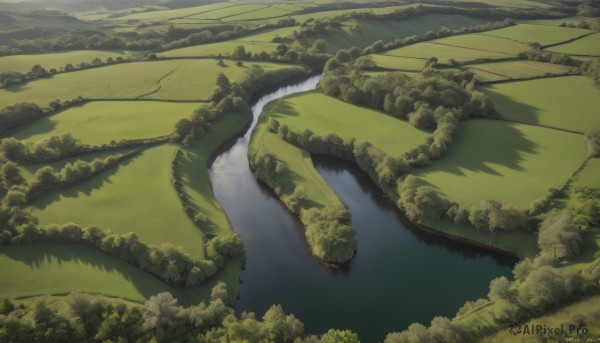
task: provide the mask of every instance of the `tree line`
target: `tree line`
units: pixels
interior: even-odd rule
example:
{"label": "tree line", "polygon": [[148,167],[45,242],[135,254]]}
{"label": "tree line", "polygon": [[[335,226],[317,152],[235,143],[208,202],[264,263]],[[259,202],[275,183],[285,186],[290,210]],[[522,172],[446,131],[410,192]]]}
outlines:
{"label": "tree line", "polygon": [[123,301],[107,300],[87,293],[72,292],[62,299],[40,297],[28,304],[17,304],[6,298],[0,304],[0,336],[8,341],[33,342],[43,341],[51,343],[72,341],[101,342],[111,341],[180,342],[223,342],[228,341],[261,342],[350,343],[359,343],[358,336],[351,331],[332,329],[318,336],[309,334],[305,332],[303,323],[292,314],[286,314],[280,305],[272,305],[260,319],[253,313],[245,313],[240,316],[236,315],[234,309],[228,306],[229,302],[227,286],[220,281],[212,290],[209,298],[197,304],[185,307],[178,304],[178,300],[170,293],[166,292],[153,295],[142,305],[126,305]]}
{"label": "tree line", "polygon": [[8,106],[0,110],[0,135],[5,134],[12,130],[30,123],[42,117],[48,116],[56,112],[69,107],[79,105],[88,101],[88,100],[80,96],[72,100],[63,101],[57,100],[50,102],[48,106],[43,108],[36,104],[24,102]]}

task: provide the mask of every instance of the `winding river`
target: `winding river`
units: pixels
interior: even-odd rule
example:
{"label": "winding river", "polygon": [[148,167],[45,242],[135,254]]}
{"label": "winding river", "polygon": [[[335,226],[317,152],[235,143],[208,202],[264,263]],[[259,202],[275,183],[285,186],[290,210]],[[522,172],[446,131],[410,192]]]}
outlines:
{"label": "winding river", "polygon": [[413,228],[359,168],[351,163],[317,155],[314,159],[317,170],[349,207],[359,243],[357,255],[345,270],[330,270],[317,263],[310,255],[301,225],[266,187],[256,180],[248,164],[247,151],[250,135],[263,108],[268,102],[289,94],[314,89],[319,79],[315,76],[297,84],[282,87],[260,98],[253,106],[254,120],[248,131],[227,146],[211,165],[210,174],[215,194],[227,213],[234,229],[241,234],[247,253],[247,265],[241,276],[242,281],[240,298],[236,305],[237,312],[254,311],[260,318],[272,304],[281,304],[286,313],[292,313],[304,322],[306,331],[319,334],[330,328],[351,329],[358,333],[363,342],[383,341],[387,332],[404,330],[411,322],[428,323],[435,316],[442,315],[451,317],[466,300],[473,300],[486,295],[490,280],[501,275],[511,275],[511,261],[443,238],[431,236]]}

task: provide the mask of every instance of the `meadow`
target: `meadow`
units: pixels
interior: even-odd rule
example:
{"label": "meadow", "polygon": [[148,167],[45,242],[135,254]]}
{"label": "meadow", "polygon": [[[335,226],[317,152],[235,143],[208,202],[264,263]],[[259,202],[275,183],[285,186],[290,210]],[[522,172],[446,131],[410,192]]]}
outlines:
{"label": "meadow", "polygon": [[204,255],[203,232],[188,219],[171,183],[171,161],[178,146],[169,144],[146,149],[142,154],[90,179],[79,183],[68,189],[49,193],[35,200],[30,207],[32,214],[39,218],[41,224],[55,223],[62,224],[73,222],[83,226],[92,225],[117,233],[135,232],[143,243],[158,245],[169,242],[176,247],[182,247],[183,251],[193,256],[202,258]]}
{"label": "meadow", "polygon": [[496,75],[500,77],[500,79],[519,79],[537,77],[541,77],[550,74],[554,74],[558,75],[567,74],[571,68],[570,67],[561,65],[531,61],[509,61],[505,62],[502,62],[468,65],[467,68],[475,73],[477,78],[481,81],[483,81],[478,74],[481,71]]}
{"label": "meadow", "polygon": [[549,188],[558,187],[568,179],[570,175],[585,158],[587,151],[585,143],[581,135],[527,125],[494,120],[475,119],[461,123],[449,151],[438,160],[432,162],[430,166],[416,170],[414,174],[432,186],[448,199],[467,207],[478,204],[482,200],[487,199],[494,200],[524,208],[532,201],[546,194]]}
{"label": "meadow", "polygon": [[47,70],[53,69],[62,70],[65,65],[70,63],[74,66],[84,63],[91,63],[95,58],[99,58],[104,62],[109,57],[114,59],[118,57],[127,58],[131,56],[133,52],[125,51],[109,51],[87,50],[77,50],[73,51],[43,54],[21,55],[13,55],[0,57],[0,72],[11,71],[15,71],[23,73],[29,72],[34,65],[39,64]]}
{"label": "meadow", "polygon": [[544,25],[522,24],[487,32],[484,34],[487,36],[498,37],[516,41],[523,43],[530,43],[537,42],[543,46],[562,42],[589,34],[594,32],[586,29],[560,27]]}
{"label": "meadow", "polygon": [[427,60],[423,58],[410,58],[380,54],[373,54],[369,55],[370,59],[377,65],[377,67],[389,69],[402,70],[414,71],[418,72],[422,70],[425,66]]}
{"label": "meadow", "polygon": [[548,126],[581,132],[585,132],[594,127],[600,127],[600,118],[597,113],[600,103],[600,90],[594,88],[585,76],[568,76],[562,77],[488,85],[481,89],[493,100],[499,112],[508,120]]}
{"label": "meadow", "polygon": [[466,48],[442,44],[438,44],[433,41],[431,42],[424,42],[388,51],[383,54],[384,55],[414,58],[422,58],[427,59],[432,57],[436,57],[440,63],[449,63],[451,59],[460,62],[475,61],[481,59],[502,59],[514,56],[506,53],[492,51],[488,51],[472,48]]}
{"label": "meadow", "polygon": [[469,34],[453,36],[435,40],[431,42],[440,44],[482,51],[500,53],[510,55],[508,57],[516,57],[521,52],[528,50],[528,46],[522,43],[515,41],[502,38],[491,37],[487,35],[503,29],[490,31],[485,33]]}
{"label": "meadow", "polygon": [[[257,54],[265,51],[269,53],[275,50],[278,45],[277,43],[264,42],[260,41],[240,40],[234,40],[232,41],[228,41],[191,46],[182,48],[165,51],[157,54],[161,57],[193,57],[216,56],[227,56],[231,55],[236,47],[243,45],[248,53]],[[231,64],[231,61],[226,61],[225,64]]]}
{"label": "meadow", "polygon": [[572,42],[555,46],[545,49],[546,51],[558,53],[569,54],[577,56],[600,56],[600,32],[592,35],[576,40]]}
{"label": "meadow", "polygon": [[287,97],[271,109],[269,116],[288,126],[293,131],[301,131],[309,129],[319,136],[325,136],[334,133],[347,141],[354,137],[357,142],[369,142],[378,148],[393,156],[399,156],[425,141],[429,133],[416,129],[407,122],[378,111],[353,105],[317,92],[310,92],[295,96]]}
{"label": "meadow", "polygon": [[457,15],[436,14],[432,15],[426,15],[399,21],[389,20],[361,19],[354,19],[342,23],[342,28],[324,33],[314,38],[321,38],[327,41],[329,51],[356,46],[362,48],[367,46],[378,40],[391,41],[415,35],[420,35],[430,31],[437,31],[443,26],[452,29],[484,23],[485,20],[469,17]]}
{"label": "meadow", "polygon": [[[176,60],[127,63],[61,74],[0,90],[0,108],[20,102],[29,101],[45,106],[50,102],[57,99],[68,100],[81,96],[92,99],[161,99],[192,101],[204,101],[208,99],[215,87],[215,83],[218,73],[224,73],[233,81],[240,80],[249,66],[237,66],[231,62],[222,67],[217,66],[215,60],[210,59]],[[254,63],[268,70],[283,68],[287,66],[267,63]]]}
{"label": "meadow", "polygon": [[70,133],[76,138],[81,139],[82,143],[93,145],[100,145],[124,139],[139,139],[150,138],[167,135],[173,132],[175,123],[179,120],[190,115],[196,108],[200,107],[200,103],[180,103],[149,101],[103,101],[99,102],[90,102],[80,106],[72,107],[49,117],[42,118],[15,133],[14,137],[21,140],[38,141],[54,136]]}
{"label": "meadow", "polygon": [[41,294],[64,294],[74,290],[93,293],[99,292],[111,296],[142,302],[148,297],[157,293],[167,291],[177,295],[182,301],[186,301],[186,296],[173,287],[129,264],[90,248],[77,245],[44,243],[19,246],[6,246],[0,248],[0,262],[3,276],[0,280],[0,287],[3,296],[13,297],[30,296]]}

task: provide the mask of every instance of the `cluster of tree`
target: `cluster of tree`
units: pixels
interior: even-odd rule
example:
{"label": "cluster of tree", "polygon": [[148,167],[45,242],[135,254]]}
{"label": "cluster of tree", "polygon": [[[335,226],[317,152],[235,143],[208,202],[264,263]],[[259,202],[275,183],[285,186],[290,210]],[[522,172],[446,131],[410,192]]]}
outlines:
{"label": "cluster of tree", "polygon": [[105,299],[90,294],[73,292],[61,300],[48,297],[41,297],[27,305],[14,303],[6,298],[0,305],[0,337],[8,341],[31,342],[73,342],[77,341],[96,342],[116,341],[123,342],[223,342],[228,341],[243,342],[282,342],[331,343],[335,342],[358,343],[358,336],[350,331],[332,329],[320,336],[307,335],[304,331],[304,324],[293,315],[284,313],[280,305],[272,305],[260,320],[254,313],[245,313],[238,317],[233,308],[227,306],[227,286],[221,282],[213,288],[209,299],[198,304],[187,307],[180,306],[171,293],[160,293],[149,298],[143,306],[127,305],[123,302]]}
{"label": "cluster of tree", "polygon": [[571,210],[574,224],[582,230],[586,230],[600,227],[600,191],[597,189],[592,189],[588,187],[584,187],[576,190],[580,203],[572,207]]}
{"label": "cluster of tree", "polygon": [[589,78],[590,78],[595,86],[600,88],[600,58],[596,58],[594,59],[586,62],[582,65],[581,69],[582,69],[584,74]]}
{"label": "cluster of tree", "polygon": [[192,200],[188,197],[187,193],[184,188],[184,183],[182,175],[179,168],[180,160],[184,157],[181,149],[178,149],[174,157],[171,162],[171,167],[172,183],[179,198],[183,206],[185,212],[188,217],[199,227],[203,225],[207,224],[208,218],[203,214],[198,212],[193,204]]}
{"label": "cluster of tree", "polygon": [[31,164],[52,162],[61,160],[67,158],[96,152],[129,148],[153,144],[163,143],[169,140],[170,136],[159,137],[147,139],[131,140],[124,139],[119,141],[112,141],[108,144],[93,146],[82,144],[79,139],[75,139],[72,135],[68,133],[60,136],[53,136],[37,143],[29,142],[23,142],[15,138],[11,137],[3,139],[0,143],[0,152],[8,159],[23,164]]}
{"label": "cluster of tree", "polygon": [[582,65],[580,61],[572,58],[568,55],[556,53],[546,52],[541,50],[538,44],[537,48],[533,48],[519,54],[519,58],[526,59],[534,61],[541,62],[556,64],[568,66],[577,66]]}
{"label": "cluster of tree", "polygon": [[402,209],[411,220],[420,222],[426,219],[435,219],[444,217],[458,224],[465,224],[470,225],[479,230],[485,230],[493,233],[500,230],[505,231],[510,231],[518,229],[525,229],[529,227],[529,219],[525,212],[511,205],[503,204],[493,200],[483,200],[477,205],[466,208],[456,203],[452,203],[442,197],[430,186],[425,185],[416,177],[408,174],[403,181],[398,183],[399,200],[397,205]]}
{"label": "cluster of tree", "polygon": [[186,288],[199,286],[207,277],[213,276],[228,258],[239,258],[244,261],[245,252],[239,235],[232,233],[225,236],[219,236],[208,241],[206,246],[209,253],[209,259],[204,260],[193,258],[187,254],[167,243],[158,246],[150,245],[140,241],[136,233],[129,233],[124,235],[111,233],[94,226],[82,228],[76,224],[38,226],[30,222],[19,229],[17,234],[11,238],[10,243],[16,244],[47,242],[79,244],[84,244],[135,266],[172,285]]}
{"label": "cluster of tree", "polygon": [[346,208],[337,208],[317,209],[312,207],[305,200],[305,193],[301,186],[297,187],[287,182],[285,176],[289,171],[284,163],[278,160],[276,156],[261,149],[249,149],[249,161],[258,179],[262,180],[274,191],[290,211],[297,215],[305,226],[307,240],[314,255],[326,262],[339,264],[349,261],[353,256],[357,246],[354,232],[350,225],[350,214]]}
{"label": "cluster of tree", "polygon": [[585,134],[585,138],[588,146],[588,155],[591,157],[600,157],[600,129],[595,128],[591,130]]}
{"label": "cluster of tree", "polygon": [[580,2],[580,3],[577,7],[577,15],[585,17],[600,17],[600,1],[598,0],[584,0]]}
{"label": "cluster of tree", "polygon": [[36,104],[32,103],[19,103],[6,107],[0,111],[0,134],[6,133],[14,129],[34,121],[44,116],[47,116],[60,110],[68,107],[81,104],[88,101],[82,97],[79,97],[72,100],[63,101],[57,100],[51,102],[47,108],[42,108]]}
{"label": "cluster of tree", "polygon": [[[480,299],[474,302],[469,300],[459,311],[456,318],[461,318],[450,320],[444,317],[435,317],[429,327],[416,323],[410,325],[407,330],[389,334],[386,338],[385,343],[399,343],[442,342],[446,343],[470,342],[478,340],[504,327],[507,322],[524,322],[533,317],[541,315],[575,300],[600,291],[600,260],[596,260],[592,265],[580,273],[566,269],[554,267],[552,259],[538,256],[535,260],[527,259],[517,264],[513,271],[515,280],[511,281],[504,277],[499,277],[491,282],[487,299]],[[468,320],[463,320],[464,314],[475,308],[492,305],[495,320],[486,326],[473,327]]]}
{"label": "cluster of tree", "polygon": [[272,62],[297,63],[303,64],[310,67],[314,70],[320,70],[331,56],[326,53],[326,45],[324,40],[317,40],[310,46],[306,46],[299,41],[294,41],[292,47],[282,43],[277,46],[274,51],[269,52],[265,51],[258,53],[253,53],[247,52],[245,46],[241,45],[236,47],[230,55],[231,58],[238,61],[245,60],[252,60]]}
{"label": "cluster of tree", "polygon": [[600,31],[600,19],[595,19],[597,20],[581,21],[575,24],[571,22],[567,23],[567,22],[562,23],[558,26],[562,27],[577,28],[594,30],[595,31]]}
{"label": "cluster of tree", "polygon": [[578,228],[574,223],[571,215],[566,211],[557,211],[556,210],[547,214],[545,219],[541,223],[539,227],[538,242],[539,247],[542,251],[555,259],[569,259],[579,254],[584,243]]}

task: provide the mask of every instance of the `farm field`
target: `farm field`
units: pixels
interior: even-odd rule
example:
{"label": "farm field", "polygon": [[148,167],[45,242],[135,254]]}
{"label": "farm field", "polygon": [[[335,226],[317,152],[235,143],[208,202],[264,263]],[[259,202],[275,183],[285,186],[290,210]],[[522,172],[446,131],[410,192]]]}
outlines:
{"label": "farm field", "polygon": [[499,37],[517,41],[524,43],[529,43],[536,42],[542,45],[556,44],[588,34],[593,33],[593,31],[584,29],[557,27],[544,25],[518,24],[518,25],[491,31],[485,33],[486,36]]}
{"label": "farm field", "polygon": [[570,175],[583,160],[587,152],[586,145],[581,135],[559,131],[528,125],[512,123],[502,121],[474,119],[461,124],[450,149],[441,159],[432,162],[430,166],[415,171],[415,175],[430,184],[446,198],[467,207],[474,205],[485,199],[494,200],[524,208],[532,201],[546,194],[549,188],[559,186],[568,179]]}
{"label": "farm field", "polygon": [[[293,131],[301,131],[309,129],[319,136],[325,136],[334,133],[347,141],[354,137],[357,142],[367,142],[393,156],[399,156],[425,141],[429,133],[416,129],[407,122],[368,108],[364,108],[346,103],[340,100],[315,92],[311,92],[286,98],[271,109],[269,116],[279,121],[281,125],[285,124]],[[336,113],[344,113],[343,117],[335,114]]]}
{"label": "farm field", "polygon": [[600,33],[595,33],[595,34],[582,38],[572,42],[555,46],[545,49],[545,51],[575,55],[576,56],[580,55],[585,56],[600,56]]}
{"label": "farm field", "polygon": [[421,71],[425,66],[427,60],[423,58],[409,58],[379,54],[373,54],[369,56],[376,65],[381,68],[401,70],[417,71]]}
{"label": "farm field", "polygon": [[203,233],[187,217],[171,183],[171,161],[178,146],[172,145],[163,145],[146,149],[142,154],[122,163],[118,166],[65,190],[49,193],[35,200],[31,206],[32,213],[44,224],[53,223],[62,224],[73,222],[83,226],[93,225],[119,233],[136,232],[142,242],[157,245],[169,243],[176,247],[182,247],[184,252],[196,257],[204,257]]}
{"label": "farm field", "polygon": [[435,40],[432,43],[442,44],[451,46],[483,51],[499,53],[509,55],[505,57],[516,57],[521,52],[528,50],[529,46],[519,42],[502,38],[491,37],[486,34],[495,32],[500,30],[495,30],[484,33],[459,35]]}
{"label": "farm field", "polygon": [[[391,41],[395,39],[407,37],[414,35],[419,35],[429,31],[437,31],[443,26],[451,29],[484,23],[484,20],[458,15],[434,14],[400,21],[392,21],[369,19],[355,19],[344,22],[342,28],[318,36],[328,42],[328,50],[333,51],[343,48],[348,48],[354,46],[362,48],[367,46],[378,40]],[[352,30],[358,30],[358,33]]]}
{"label": "farm field", "polygon": [[103,101],[101,102],[92,102],[79,106],[70,108],[49,117],[44,117],[14,134],[14,137],[21,140],[38,141],[54,136],[70,133],[76,138],[80,138],[83,144],[98,145],[109,143],[113,140],[118,141],[124,139],[139,139],[150,138],[167,135],[173,132],[175,123],[179,120],[190,115],[196,108],[200,107],[201,103],[181,103],[146,101]]}
{"label": "farm field", "polygon": [[175,18],[183,18],[204,13],[209,13],[224,8],[230,7],[235,5],[226,1],[225,3],[221,3],[199,6],[168,10],[151,11],[135,13],[122,16],[118,16],[114,18],[107,18],[108,20],[121,21],[126,21],[133,20],[143,22],[163,21]]}
{"label": "farm field", "polygon": [[[209,98],[215,86],[215,81],[218,74],[223,72],[232,80],[237,80],[243,76],[248,66],[239,67],[230,62],[226,67],[218,67],[215,60],[208,59],[198,60],[176,60],[127,63],[62,74],[49,78],[42,79],[0,90],[0,107],[6,106],[25,101],[32,101],[40,105],[46,106],[49,102],[58,99],[67,100],[81,96],[93,99],[137,99],[141,98],[154,99],[164,99],[194,101],[201,101]],[[268,63],[255,63],[268,70],[286,67]]]}
{"label": "farm field", "polygon": [[384,55],[415,58],[423,58],[427,59],[433,57],[438,58],[438,61],[442,63],[449,63],[450,59],[460,62],[474,61],[482,59],[501,59],[509,57],[513,57],[509,54],[498,52],[481,50],[470,48],[464,48],[441,44],[437,44],[433,42],[424,42],[388,51],[384,53]]}
{"label": "farm field", "polygon": [[[482,82],[489,82],[505,80],[509,80],[509,78],[503,75],[498,75],[500,74],[490,72],[482,69],[474,68],[465,68],[468,70],[474,73],[474,77],[477,81]],[[485,67],[489,64],[484,64]]]}
{"label": "farm field", "polygon": [[[227,56],[231,55],[236,47],[243,45],[248,53],[257,54],[264,51],[269,53],[275,50],[278,45],[277,43],[273,43],[256,41],[247,41],[237,40],[235,41],[228,41],[199,45],[176,49],[166,51],[158,54],[161,57],[192,57],[215,56]],[[225,61],[225,64],[235,64],[230,61]]]}
{"label": "farm field", "polygon": [[567,74],[571,68],[570,67],[556,64],[544,63],[532,61],[509,61],[503,62],[467,65],[467,68],[475,73],[479,80],[482,81],[477,74],[481,71],[496,75],[502,79],[517,79],[539,77],[549,74],[557,74],[555,75]]}
{"label": "farm field", "polygon": [[71,63],[74,67],[84,62],[89,63],[96,58],[100,58],[103,62],[110,57],[114,59],[118,57],[126,58],[131,56],[132,52],[124,51],[108,51],[86,50],[78,50],[74,51],[43,54],[21,55],[13,55],[0,57],[0,72],[11,71],[15,71],[23,73],[29,72],[34,65],[39,64],[47,70],[53,69],[62,70],[65,65]]}
{"label": "farm field", "polygon": [[600,126],[600,118],[597,114],[597,110],[600,105],[600,90],[594,88],[585,76],[567,76],[554,78],[516,82],[484,86],[482,90],[493,100],[498,110],[506,119],[516,121],[549,126],[564,129],[585,132],[591,128]]}
{"label": "farm field", "polygon": [[41,294],[63,294],[75,290],[94,293],[98,292],[108,295],[142,302],[148,297],[160,292],[168,291],[178,295],[184,302],[186,298],[182,293],[151,275],[129,264],[92,249],[82,246],[61,244],[41,243],[22,246],[8,246],[0,248],[0,262],[3,276],[0,280],[0,287],[3,296],[15,297],[30,296]]}

